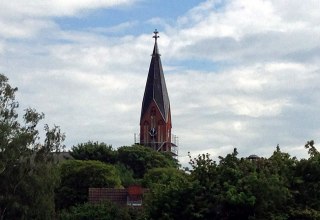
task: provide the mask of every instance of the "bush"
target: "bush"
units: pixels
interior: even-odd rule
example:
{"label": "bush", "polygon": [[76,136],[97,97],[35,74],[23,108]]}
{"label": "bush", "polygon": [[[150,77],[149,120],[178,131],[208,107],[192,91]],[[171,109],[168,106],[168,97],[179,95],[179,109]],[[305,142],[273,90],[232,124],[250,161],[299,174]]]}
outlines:
{"label": "bush", "polygon": [[56,196],[57,200],[57,206],[60,208],[66,208],[79,203],[83,203],[87,201],[88,197],[88,189],[91,187],[107,187],[112,188],[121,186],[121,182],[116,169],[113,165],[106,164],[102,162],[98,161],[88,161],[72,160],[68,160],[61,164],[60,170],[61,174],[61,181],[60,186],[57,190]]}
{"label": "bush", "polygon": [[71,207],[69,210],[63,210],[60,215],[60,219],[63,220],[79,220],[77,219],[86,220],[91,220],[95,219],[104,220],[113,220],[117,219],[126,220],[130,220],[132,219],[127,209],[121,207],[121,208],[110,202],[104,202],[106,203],[96,204],[92,204],[86,203]]}

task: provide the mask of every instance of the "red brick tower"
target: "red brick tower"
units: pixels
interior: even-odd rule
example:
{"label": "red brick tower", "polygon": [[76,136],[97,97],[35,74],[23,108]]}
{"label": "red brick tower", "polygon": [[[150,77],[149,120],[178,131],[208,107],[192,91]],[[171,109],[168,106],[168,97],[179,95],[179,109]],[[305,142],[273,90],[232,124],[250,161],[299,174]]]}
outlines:
{"label": "red brick tower", "polygon": [[157,29],[156,31],[155,29],[153,38],[155,38],[155,42],[150,65],[143,99],[141,112],[140,125],[140,144],[146,146],[150,147],[158,151],[173,152],[172,148],[176,146],[171,142],[171,127],[172,129],[171,119],[170,104],[163,71],[159,52],[157,43],[157,39],[159,38]]}

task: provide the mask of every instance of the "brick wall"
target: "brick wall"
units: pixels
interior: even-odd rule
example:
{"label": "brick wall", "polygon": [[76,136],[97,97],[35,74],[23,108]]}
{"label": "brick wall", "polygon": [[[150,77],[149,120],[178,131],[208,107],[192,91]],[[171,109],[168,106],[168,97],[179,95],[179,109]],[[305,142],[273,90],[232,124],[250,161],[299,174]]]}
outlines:
{"label": "brick wall", "polygon": [[89,202],[92,203],[98,203],[100,202],[109,200],[110,201],[120,205],[126,205],[127,203],[127,191],[126,189],[122,189],[104,188],[89,188]]}

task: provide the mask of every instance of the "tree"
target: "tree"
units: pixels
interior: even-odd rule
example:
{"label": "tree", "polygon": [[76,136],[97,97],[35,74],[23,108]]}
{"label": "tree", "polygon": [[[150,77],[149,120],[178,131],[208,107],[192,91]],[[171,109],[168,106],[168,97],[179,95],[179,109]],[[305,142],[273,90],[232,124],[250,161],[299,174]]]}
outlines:
{"label": "tree", "polygon": [[116,169],[121,181],[121,185],[126,188],[127,187],[131,185],[138,184],[141,182],[133,177],[134,173],[133,172],[130,168],[128,169],[124,164],[120,163],[116,163],[115,166]]}
{"label": "tree", "polygon": [[[145,182],[156,182],[151,185],[150,193],[147,195],[146,207],[149,219],[191,219],[189,220],[198,219],[217,219],[215,215],[211,215],[216,213],[217,209],[216,203],[214,198],[218,192],[214,192],[214,188],[210,187],[215,185],[215,177],[217,176],[216,163],[209,158],[209,154],[202,155],[199,155],[197,158],[191,159],[190,163],[192,167],[191,176],[183,175],[177,173],[174,175],[171,173],[160,169],[153,169],[147,172],[145,176]],[[167,171],[172,168],[166,168]],[[184,176],[187,178],[180,178]]]}
{"label": "tree", "polygon": [[57,206],[60,208],[67,208],[74,205],[84,203],[88,201],[88,189],[91,187],[121,187],[121,182],[116,169],[113,165],[106,164],[99,161],[95,161],[67,160],[61,164],[60,168],[61,182],[56,194],[57,200]]}
{"label": "tree", "polygon": [[89,142],[78,144],[77,146],[73,146],[70,153],[75,159],[80,160],[96,160],[101,161],[107,163],[113,164],[116,162],[117,152],[118,151],[113,150],[111,145],[106,145],[106,144],[102,142],[103,143],[89,141]]}
{"label": "tree", "polygon": [[293,186],[294,192],[295,205],[291,211],[292,219],[320,219],[320,171],[320,154],[314,145],[315,144],[313,140],[306,142],[305,148],[308,149],[309,157],[308,159],[301,159],[297,165],[295,169],[295,180]]}
{"label": "tree", "polygon": [[[168,181],[168,184],[156,184],[152,186],[147,201],[147,212],[150,219],[258,219],[287,219],[290,215],[290,208],[292,205],[292,195],[290,189],[290,172],[293,168],[296,160],[278,149],[271,158],[252,161],[242,158],[237,158],[238,151],[235,148],[234,151],[224,157],[219,157],[220,160],[218,164],[210,158],[209,154],[200,155],[190,161],[192,167],[190,177],[184,181]],[[144,179],[150,179],[148,171]],[[157,175],[153,175],[152,181],[156,181]],[[165,179],[159,174],[158,179]]]}
{"label": "tree", "polygon": [[165,186],[170,184],[172,182],[181,182],[185,181],[188,177],[186,173],[183,171],[176,168],[170,168],[172,167],[166,168],[167,167],[163,168],[155,168],[148,170],[143,179],[143,185],[146,187],[151,188],[156,185],[161,185]]}
{"label": "tree", "polygon": [[89,220],[93,219],[106,220],[113,220],[117,219],[126,220],[130,220],[132,219],[127,209],[120,207],[116,206],[115,204],[111,202],[105,201],[104,203],[98,204],[91,204],[89,203],[79,204],[70,208],[70,210],[63,210],[61,214],[60,215],[60,219],[63,220],[72,220],[76,219]]}
{"label": "tree", "polygon": [[142,178],[146,172],[150,169],[160,167],[178,167],[177,161],[170,156],[165,153],[157,152],[150,148],[137,145],[129,147],[125,146],[118,148],[118,162],[123,164],[134,172],[134,178]]}
{"label": "tree", "polygon": [[8,78],[0,74],[0,181],[0,219],[51,219],[54,214],[54,188],[57,179],[54,170],[54,162],[52,152],[59,152],[63,147],[62,143],[65,137],[60,131],[59,127],[55,126],[52,130],[45,124],[45,137],[44,144],[40,143],[39,132],[36,128],[40,120],[44,118],[44,113],[37,113],[33,108],[26,109],[21,121],[17,112],[19,105],[15,98],[15,94],[18,89],[12,87],[8,82]]}
{"label": "tree", "polygon": [[229,219],[236,219],[240,218],[245,219],[251,218],[256,219],[288,219],[288,207],[291,203],[291,195],[289,181],[290,173],[287,173],[290,169],[289,165],[294,163],[295,159],[291,159],[290,155],[282,153],[278,147],[276,152],[268,159],[260,159],[252,161],[242,158],[241,159],[237,158],[237,153],[236,148],[232,154],[229,154],[225,157],[220,157],[220,161],[218,167],[218,176],[216,179],[218,185],[214,188],[220,189],[217,195],[219,203],[221,205],[222,217]]}
{"label": "tree", "polygon": [[187,219],[206,219],[198,215],[197,207],[195,206],[199,188],[197,184],[186,179],[180,179],[182,180],[168,182],[167,184],[155,184],[150,188],[150,192],[148,193],[145,201],[145,205],[146,213],[148,217],[147,219],[155,220],[162,219],[170,219],[174,220]]}
{"label": "tree", "polygon": [[305,145],[305,148],[308,149],[308,154],[309,152],[310,157],[314,157],[319,156],[319,152],[314,145],[315,144],[313,140],[308,141]]}

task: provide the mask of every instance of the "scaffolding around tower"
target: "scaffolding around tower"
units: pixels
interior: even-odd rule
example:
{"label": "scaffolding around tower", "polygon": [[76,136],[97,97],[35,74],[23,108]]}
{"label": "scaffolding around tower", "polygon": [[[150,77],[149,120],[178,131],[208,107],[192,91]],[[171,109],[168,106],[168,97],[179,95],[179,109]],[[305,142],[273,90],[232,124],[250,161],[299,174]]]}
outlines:
{"label": "scaffolding around tower", "polygon": [[171,140],[169,143],[168,141],[162,142],[157,142],[156,140],[152,140],[148,142],[141,142],[137,141],[140,140],[140,134],[134,133],[134,142],[135,144],[144,146],[149,147],[156,151],[161,152],[170,153],[173,157],[177,157],[178,156],[179,146],[179,137],[176,135],[172,134],[171,136]]}

